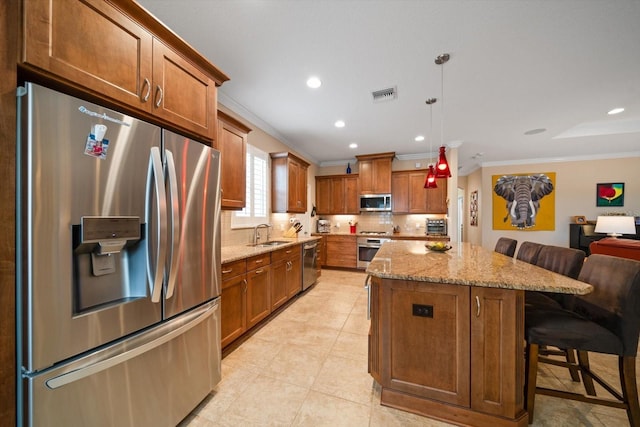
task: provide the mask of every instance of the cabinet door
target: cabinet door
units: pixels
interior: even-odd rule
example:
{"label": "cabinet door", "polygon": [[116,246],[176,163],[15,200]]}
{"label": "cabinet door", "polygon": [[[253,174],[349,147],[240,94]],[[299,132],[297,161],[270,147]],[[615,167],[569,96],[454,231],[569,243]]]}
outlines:
{"label": "cabinet door", "polygon": [[524,365],[524,291],[471,287],[471,408],[486,413],[513,419],[523,411]]}
{"label": "cabinet door", "polygon": [[331,194],[332,190],[331,187],[332,182],[331,178],[316,177],[316,204],[317,214],[331,214]]}
{"label": "cabinet door", "polygon": [[380,312],[379,308],[380,304],[379,300],[380,296],[381,279],[376,277],[370,277],[369,288],[367,289],[369,302],[370,326],[368,337],[368,371],[371,375],[380,385],[381,381],[381,356],[382,350],[381,345],[381,334],[382,326],[380,323]]}
{"label": "cabinet door", "polygon": [[326,265],[330,266],[350,268],[357,268],[357,248],[355,236],[326,236]]}
{"label": "cabinet door", "polygon": [[426,213],[441,214],[447,214],[447,178],[437,178],[437,189],[429,189],[426,193]]}
{"label": "cabinet door", "polygon": [[268,264],[266,266],[247,272],[247,330],[269,315],[271,311],[270,267]]}
{"label": "cabinet door", "polygon": [[391,174],[392,168],[391,163],[391,159],[387,158],[382,159],[373,159],[372,173],[373,171],[372,180],[373,192],[377,194],[391,193]]}
{"label": "cabinet door", "polygon": [[343,178],[339,177],[331,178],[331,199],[330,210],[332,214],[341,214],[345,213],[345,195],[344,182]]}
{"label": "cabinet door", "polygon": [[354,176],[350,177],[344,177],[344,198],[345,214],[359,214],[359,203],[358,180],[358,176]]}
{"label": "cabinet door", "polygon": [[152,69],[152,37],[150,33],[103,0],[61,0],[57,1],[43,0],[23,1],[25,21],[29,23],[25,30],[23,61],[26,65],[52,73],[76,85],[89,88],[96,93],[138,108],[151,111]]}
{"label": "cabinet door", "polygon": [[301,292],[302,288],[302,264],[301,255],[294,256],[290,258],[288,262],[287,281],[287,294],[289,299]]}
{"label": "cabinet door", "polygon": [[360,194],[370,194],[374,193],[373,170],[373,160],[359,160],[359,170],[358,168],[359,180]]}
{"label": "cabinet door", "polygon": [[288,182],[288,212],[302,213],[306,213],[307,203],[306,197],[307,195],[306,189],[307,185],[307,168],[295,160],[293,159],[289,159]]}
{"label": "cabinet door", "polygon": [[409,174],[405,173],[394,173],[392,176],[392,211],[395,213],[409,213]]}
{"label": "cabinet door", "polygon": [[221,155],[221,175],[222,209],[241,209],[245,207],[246,199],[246,133],[240,131],[222,120],[219,120],[217,145]]}
{"label": "cabinet door", "polygon": [[155,38],[153,44],[153,81],[152,90],[153,110],[154,115],[161,117],[187,130],[202,136],[211,141],[215,140],[217,125],[217,90],[214,81],[208,76],[177,53]]}
{"label": "cabinet door", "polygon": [[288,298],[287,287],[287,283],[288,261],[284,260],[271,264],[271,303],[272,311],[286,302]]}
{"label": "cabinet door", "polygon": [[379,299],[381,342],[378,346],[381,352],[381,385],[402,392],[455,405],[468,407],[470,399],[469,382],[469,353],[470,337],[469,304],[470,290],[464,286],[384,279]]}
{"label": "cabinet door", "polygon": [[246,301],[247,283],[246,276],[243,274],[224,281],[222,283],[221,308],[221,342],[223,348],[236,339],[246,331]]}
{"label": "cabinet door", "polygon": [[427,198],[436,192],[440,189],[425,189],[424,184],[426,177],[426,173],[411,173],[409,176],[409,213],[426,213],[427,209]]}

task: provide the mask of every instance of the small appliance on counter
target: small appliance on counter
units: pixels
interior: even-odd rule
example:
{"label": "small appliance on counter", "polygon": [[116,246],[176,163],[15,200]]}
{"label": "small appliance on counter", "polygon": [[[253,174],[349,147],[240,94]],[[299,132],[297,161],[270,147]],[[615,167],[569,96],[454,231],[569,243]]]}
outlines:
{"label": "small appliance on counter", "polygon": [[331,226],[330,221],[321,219],[317,221],[317,232],[320,233],[329,233],[331,230]]}
{"label": "small appliance on counter", "polygon": [[447,219],[443,218],[427,218],[425,226],[425,234],[432,236],[446,236],[448,231],[447,228]]}

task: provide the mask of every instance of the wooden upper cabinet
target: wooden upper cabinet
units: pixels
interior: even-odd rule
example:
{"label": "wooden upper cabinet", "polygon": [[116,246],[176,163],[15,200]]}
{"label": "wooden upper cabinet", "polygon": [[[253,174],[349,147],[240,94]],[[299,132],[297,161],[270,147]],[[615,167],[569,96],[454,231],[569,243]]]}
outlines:
{"label": "wooden upper cabinet", "polygon": [[359,214],[358,193],[358,175],[331,175],[329,176],[320,176],[316,177],[316,208],[318,214]]}
{"label": "wooden upper cabinet", "polygon": [[360,194],[387,194],[391,193],[391,183],[392,161],[395,156],[395,152],[384,153],[356,156],[359,164],[359,180]]}
{"label": "wooden upper cabinet", "polygon": [[154,38],[153,45],[153,67],[152,102],[153,114],[184,128],[203,136],[210,140],[216,140],[217,100],[217,91],[214,80],[182,57],[182,56]]}
{"label": "wooden upper cabinet", "polygon": [[307,209],[307,171],[309,163],[288,152],[282,153],[271,153],[272,187],[272,212],[277,213],[305,213]]}
{"label": "wooden upper cabinet", "polygon": [[21,67],[55,82],[89,94],[93,97],[105,100],[128,111],[132,111],[142,118],[150,118],[210,141],[215,140],[217,123],[216,116],[217,88],[229,78],[135,2],[128,0],[30,0],[23,2],[24,22]]}
{"label": "wooden upper cabinet", "polygon": [[247,137],[251,129],[232,117],[220,111],[218,113],[218,129],[217,148],[221,154],[221,176],[222,208],[227,209],[238,210],[245,207],[246,199],[246,151]]}
{"label": "wooden upper cabinet", "polygon": [[446,198],[447,196],[447,179],[443,178],[437,178],[437,188],[433,189],[425,189],[424,184],[427,172],[426,170],[415,170],[413,171],[397,171],[392,173],[392,209],[394,213],[425,214],[446,214],[447,208]]}

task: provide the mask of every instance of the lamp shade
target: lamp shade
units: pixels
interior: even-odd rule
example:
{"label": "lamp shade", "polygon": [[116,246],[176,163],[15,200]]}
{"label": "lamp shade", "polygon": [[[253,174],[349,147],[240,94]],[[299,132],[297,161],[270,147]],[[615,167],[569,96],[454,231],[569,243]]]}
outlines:
{"label": "lamp shade", "polygon": [[446,158],[445,151],[446,147],[442,145],[439,149],[439,157],[438,161],[436,165],[436,177],[441,178],[450,178],[452,175]]}
{"label": "lamp shade", "polygon": [[623,234],[636,234],[635,219],[633,216],[598,216],[595,229],[595,233],[606,233],[612,237],[617,237]]}
{"label": "lamp shade", "polygon": [[424,186],[425,189],[433,188],[437,188],[436,177],[436,176],[433,165],[429,165],[429,167],[427,175]]}

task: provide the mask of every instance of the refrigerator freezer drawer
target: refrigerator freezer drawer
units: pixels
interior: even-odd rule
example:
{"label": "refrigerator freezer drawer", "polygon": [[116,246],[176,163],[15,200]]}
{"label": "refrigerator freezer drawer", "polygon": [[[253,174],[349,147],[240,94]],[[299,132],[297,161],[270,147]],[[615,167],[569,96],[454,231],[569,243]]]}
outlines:
{"label": "refrigerator freezer drawer", "polygon": [[219,298],[155,328],[89,355],[50,370],[24,377],[26,398],[30,402],[31,413],[24,414],[27,424],[33,426],[175,426],[209,394],[220,378],[220,329]]}

